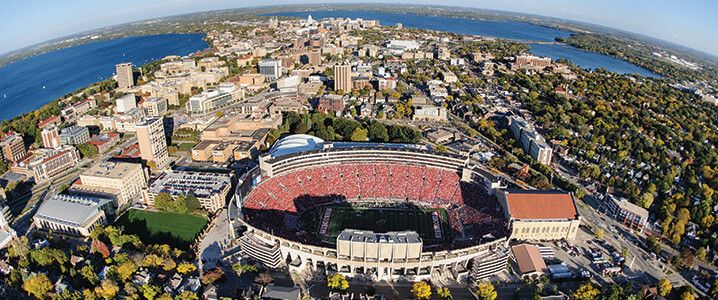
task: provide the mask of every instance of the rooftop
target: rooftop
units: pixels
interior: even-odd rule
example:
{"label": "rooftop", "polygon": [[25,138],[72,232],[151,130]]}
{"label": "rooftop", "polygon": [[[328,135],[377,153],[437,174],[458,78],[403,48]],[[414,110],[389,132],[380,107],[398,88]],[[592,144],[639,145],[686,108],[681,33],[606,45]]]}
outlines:
{"label": "rooftop", "polygon": [[544,272],[548,269],[543,259],[540,254],[538,247],[534,245],[526,244],[520,244],[512,247],[512,251],[515,259],[518,265],[521,274],[525,274],[537,272]]}
{"label": "rooftop", "polygon": [[279,157],[290,154],[299,152],[322,149],[324,142],[324,140],[314,136],[303,134],[293,134],[285,137],[275,142],[274,146],[268,151],[272,157]]}
{"label": "rooftop", "polygon": [[230,176],[226,174],[199,172],[173,170],[162,174],[159,178],[152,183],[149,189],[151,193],[155,194],[162,193],[167,193],[173,196],[186,195],[190,194],[200,198],[207,198],[224,190],[230,183]]}
{"label": "rooftop", "polygon": [[508,209],[512,219],[524,219],[528,220],[545,219],[577,219],[578,213],[572,195],[568,193],[556,190],[503,190],[506,195]]}
{"label": "rooftop", "polygon": [[59,222],[74,226],[78,226],[83,224],[94,217],[99,212],[101,207],[112,200],[93,197],[75,196],[60,194],[51,197],[43,202],[38,209],[35,218],[40,218],[48,220],[52,222]]}
{"label": "rooftop", "polygon": [[128,173],[142,168],[141,164],[134,163],[118,162],[102,162],[94,165],[83,173],[82,172],[82,176],[91,176],[111,178],[120,179],[124,178]]}
{"label": "rooftop", "polygon": [[370,231],[365,231],[349,229],[346,229],[341,232],[337,238],[337,240],[373,243],[421,243],[422,241],[418,233],[412,231],[377,233]]}

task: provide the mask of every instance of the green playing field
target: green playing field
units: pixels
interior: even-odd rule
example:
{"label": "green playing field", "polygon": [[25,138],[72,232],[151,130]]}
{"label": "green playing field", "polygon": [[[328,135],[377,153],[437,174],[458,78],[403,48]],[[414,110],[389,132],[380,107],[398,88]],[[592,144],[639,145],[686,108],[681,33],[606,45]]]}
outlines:
{"label": "green playing field", "polygon": [[[313,235],[325,242],[331,244],[336,243],[336,238],[342,230],[347,229],[369,230],[379,233],[394,231],[416,231],[422,238],[425,244],[442,243],[451,239],[451,229],[448,222],[448,216],[445,209],[399,208],[366,208],[354,206],[340,206],[330,205],[315,208],[307,212],[302,216],[302,220],[309,234]],[[441,237],[437,239],[433,227],[432,212],[437,212],[441,223]],[[326,210],[331,208],[331,215],[326,233],[320,233],[320,227]]]}

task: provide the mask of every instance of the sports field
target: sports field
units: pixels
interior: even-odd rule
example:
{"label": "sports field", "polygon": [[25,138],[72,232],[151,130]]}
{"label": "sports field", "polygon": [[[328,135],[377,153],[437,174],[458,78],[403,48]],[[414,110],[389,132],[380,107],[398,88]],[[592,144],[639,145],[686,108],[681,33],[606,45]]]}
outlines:
{"label": "sports field", "polygon": [[133,209],[130,209],[117,221],[118,225],[123,226],[126,232],[138,235],[143,242],[149,244],[157,244],[166,243],[176,247],[186,247],[191,244],[208,222],[206,218],[200,216],[163,212],[157,212]]}
{"label": "sports field", "polygon": [[[445,209],[399,208],[365,208],[354,206],[330,206],[318,207],[304,214],[302,218],[306,229],[324,242],[331,244],[336,244],[336,238],[343,229],[349,229],[368,230],[380,233],[392,231],[416,231],[422,238],[425,244],[441,243],[451,239],[451,229],[448,223],[448,216]],[[432,220],[432,212],[438,213],[441,237],[437,239]],[[331,209],[328,225],[325,232],[321,232],[322,221],[328,209]]]}

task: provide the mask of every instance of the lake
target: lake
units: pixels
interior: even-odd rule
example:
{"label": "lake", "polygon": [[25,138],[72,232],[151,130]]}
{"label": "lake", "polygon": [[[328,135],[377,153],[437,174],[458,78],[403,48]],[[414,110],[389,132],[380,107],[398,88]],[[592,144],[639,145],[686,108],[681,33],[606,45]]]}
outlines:
{"label": "lake", "polygon": [[207,47],[203,34],[164,34],[160,35],[129,37],[95,42],[71,47],[35,56],[4,66],[0,68],[0,120],[10,119],[21,114],[32,111],[53,100],[78,89],[108,78],[114,74],[116,63],[132,62],[136,67],[169,55],[186,55]]}
{"label": "lake", "polygon": [[331,17],[358,18],[379,20],[381,25],[390,26],[400,23],[407,27],[451,32],[461,34],[468,34],[516,40],[529,42],[530,49],[535,55],[550,57],[554,59],[565,58],[582,68],[589,69],[601,68],[621,74],[636,74],[648,77],[660,77],[660,75],[620,59],[598,53],[586,51],[564,44],[538,44],[530,42],[552,42],[557,37],[568,37],[571,32],[544,27],[527,23],[511,21],[489,21],[409,14],[343,10],[335,10],[331,11],[313,11],[278,13],[270,15],[296,17],[305,19],[311,14],[314,19],[331,18]]}

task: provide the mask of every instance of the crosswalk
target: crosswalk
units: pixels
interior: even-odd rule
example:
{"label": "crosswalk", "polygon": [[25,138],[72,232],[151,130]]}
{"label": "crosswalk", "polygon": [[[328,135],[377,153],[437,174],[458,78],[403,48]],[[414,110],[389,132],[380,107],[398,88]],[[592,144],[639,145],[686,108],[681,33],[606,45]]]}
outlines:
{"label": "crosswalk", "polygon": [[555,253],[553,249],[551,247],[547,246],[537,246],[540,254],[542,258],[553,258],[555,257]]}

